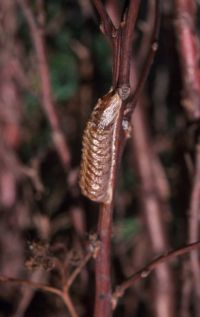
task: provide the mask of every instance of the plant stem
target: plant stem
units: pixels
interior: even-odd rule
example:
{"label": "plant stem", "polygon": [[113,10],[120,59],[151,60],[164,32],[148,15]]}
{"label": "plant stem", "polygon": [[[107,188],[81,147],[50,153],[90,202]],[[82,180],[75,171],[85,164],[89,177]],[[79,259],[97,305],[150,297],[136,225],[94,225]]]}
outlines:
{"label": "plant stem", "polygon": [[100,247],[95,263],[96,291],[95,298],[95,302],[94,317],[110,317],[112,313],[111,300],[111,284],[110,261],[110,247],[111,239],[112,231],[111,233],[112,225],[112,204],[101,204],[99,210],[98,234],[100,241]]}

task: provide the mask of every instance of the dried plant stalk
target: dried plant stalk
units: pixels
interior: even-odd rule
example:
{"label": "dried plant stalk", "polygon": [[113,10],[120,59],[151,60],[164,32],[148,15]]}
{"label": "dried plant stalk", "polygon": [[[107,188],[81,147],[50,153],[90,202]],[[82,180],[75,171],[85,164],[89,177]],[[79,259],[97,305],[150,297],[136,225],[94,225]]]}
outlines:
{"label": "dried plant stalk", "polygon": [[116,160],[116,137],[117,125],[122,101],[117,91],[110,90],[106,95],[99,99],[94,109],[84,132],[83,141],[82,158],[80,174],[80,185],[83,195],[96,202],[100,202],[108,204],[112,201],[113,191],[112,185],[113,171]]}

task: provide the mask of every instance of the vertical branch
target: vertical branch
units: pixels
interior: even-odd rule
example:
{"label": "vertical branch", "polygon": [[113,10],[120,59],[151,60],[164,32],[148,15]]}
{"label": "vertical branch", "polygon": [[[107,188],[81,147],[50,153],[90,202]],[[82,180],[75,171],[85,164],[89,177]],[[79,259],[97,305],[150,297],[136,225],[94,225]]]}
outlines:
{"label": "vertical branch", "polygon": [[180,63],[182,75],[183,85],[183,98],[182,103],[185,110],[190,120],[196,120],[200,119],[200,101],[199,97],[200,89],[200,80],[199,57],[199,44],[197,41],[197,36],[195,33],[195,25],[196,9],[196,5],[194,0],[174,0],[174,8],[176,15],[176,19],[175,28],[177,40],[177,47],[180,59]]}
{"label": "vertical branch", "polygon": [[114,30],[112,39],[113,59],[112,73],[113,71],[112,85],[113,89],[117,88],[120,70],[121,47],[122,33],[122,29],[120,23],[120,17],[119,19],[120,14],[118,6],[116,5],[116,1],[113,2],[115,3],[111,3],[110,4],[108,0],[106,2],[106,8],[113,23],[116,27],[115,32]]}
{"label": "vertical branch", "polygon": [[[42,105],[45,113],[47,117],[52,130],[52,136],[54,143],[56,149],[59,157],[65,169],[69,165],[70,161],[70,153],[68,148],[66,144],[64,136],[60,127],[60,123],[55,108],[51,86],[50,77],[47,59],[45,48],[43,29],[44,16],[42,11],[40,10],[39,14],[40,26],[35,20],[29,4],[27,0],[17,0],[19,5],[23,12],[30,30],[37,57],[38,63],[39,74],[41,79],[42,101]],[[39,7],[41,8],[41,4]]]}
{"label": "vertical branch", "polygon": [[135,106],[143,88],[145,82],[149,73],[150,68],[153,62],[158,46],[158,40],[160,25],[160,0],[156,0],[158,1],[154,1],[154,6],[155,10],[151,10],[155,12],[154,16],[154,20],[152,34],[150,40],[150,44],[146,59],[142,69],[136,85],[132,102],[132,111],[134,110]]}
{"label": "vertical branch", "polygon": [[[131,85],[129,84],[130,78],[130,64],[132,52],[133,38],[134,34],[134,30],[139,8],[140,2],[140,0],[136,0],[134,1],[130,1],[130,3],[128,8],[127,17],[126,16],[125,21],[122,22],[122,42],[121,59],[119,83],[119,87],[124,85],[129,87]],[[124,27],[123,25],[124,22]]]}
{"label": "vertical branch", "polygon": [[[137,167],[137,171],[140,182],[141,190],[139,195],[143,213],[142,216],[144,217],[150,240],[153,253],[157,254],[166,250],[168,246],[166,229],[162,214],[161,213],[165,209],[165,205],[160,196],[157,186],[159,176],[155,171],[154,164],[156,159],[155,154],[152,149],[153,149],[152,143],[149,137],[149,132],[147,126],[147,121],[145,117],[144,108],[141,102],[139,106],[136,110],[132,122],[134,129],[134,134],[132,135],[133,151]],[[154,307],[155,311],[155,316],[171,317],[174,316],[173,307],[173,286],[171,273],[168,265],[163,263],[156,272],[155,279],[152,285],[155,297]]]}
{"label": "vertical branch", "polygon": [[114,32],[115,30],[114,26],[109,16],[106,11],[104,6],[101,1],[102,0],[92,0],[95,7],[98,12],[102,22],[102,26],[101,28],[104,34],[112,41],[113,30]]}
{"label": "vertical branch", "polygon": [[1,256],[0,264],[2,273],[5,274],[8,272],[12,274],[20,274],[23,263],[23,246],[21,232],[22,225],[19,219],[22,215],[18,195],[18,189],[22,176],[20,169],[20,163],[16,152],[21,144],[21,126],[23,102],[21,98],[20,89],[23,85],[23,74],[19,62],[21,55],[21,44],[17,36],[17,16],[16,3],[11,0],[1,0],[0,3],[0,56],[0,205],[1,213],[0,234]]}
{"label": "vertical branch", "polygon": [[107,205],[101,204],[99,211],[98,231],[98,235],[100,240],[100,247],[99,252],[96,259],[95,264],[96,287],[94,316],[97,317],[103,317],[101,316],[109,317],[112,315],[111,298],[111,293],[110,260],[110,247],[111,239],[112,231],[111,233],[112,225],[112,204]]}
{"label": "vertical branch", "polygon": [[[110,254],[111,231],[112,219],[113,203],[109,204],[101,204],[99,210],[98,234],[101,242],[100,250],[97,256],[95,264],[96,288],[94,316],[97,317],[109,317],[112,315],[111,298]],[[130,58],[132,50],[133,33],[138,10],[140,0],[135,2],[131,1],[129,7],[127,18],[125,22],[125,31],[123,35],[123,44],[125,48],[124,53],[123,60],[126,59],[126,63],[124,65],[123,74],[118,69],[122,67],[118,65],[121,60],[122,55],[120,53],[120,43],[122,46],[121,37],[121,26],[117,31],[114,27],[103,6],[101,1],[95,0],[93,2],[97,9],[102,20],[105,31],[110,40],[113,47],[113,83],[116,87],[119,75],[119,83],[121,83],[126,89],[119,92],[123,100],[127,99],[130,93],[130,88],[127,92],[126,87],[129,87],[130,71],[129,64],[130,66]],[[119,165],[122,150],[121,145],[123,110],[124,112],[125,101],[119,115],[115,147],[116,149],[116,158],[113,174],[112,188],[115,190],[117,169]]]}
{"label": "vertical branch", "polygon": [[[132,118],[132,124],[134,127],[134,132],[132,136],[133,149],[135,160],[137,167],[137,171],[141,186],[140,196],[140,202],[142,206],[143,216],[145,220],[151,243],[153,252],[157,254],[166,250],[168,246],[166,227],[164,221],[161,211],[166,209],[166,203],[163,199],[162,194],[162,189],[158,187],[160,176],[160,172],[162,172],[162,168],[153,150],[153,146],[151,140],[146,117],[145,109],[141,100],[140,104]],[[154,307],[156,316],[162,316],[169,317],[174,316],[173,285],[171,272],[168,265],[165,263],[159,267],[155,274],[156,284],[154,280],[152,287],[154,290],[155,298]],[[146,79],[156,51],[159,26],[159,1],[155,1],[154,22],[150,43],[150,47],[141,74],[137,76],[133,63],[131,70],[131,83],[134,88],[137,77],[137,83],[132,102],[131,109],[133,111]],[[155,168],[159,163],[159,168],[155,169]]]}
{"label": "vertical branch", "polygon": [[[200,144],[196,144],[195,155],[195,161],[196,159],[195,165],[193,185],[192,189],[188,218],[189,216],[189,240],[188,238],[189,243],[195,242],[198,240],[199,236],[199,221],[200,199]],[[196,251],[190,254],[191,267],[192,269],[193,279],[196,297],[195,295],[195,305],[198,316],[200,313],[200,274],[199,257],[199,253],[197,249]]]}
{"label": "vertical branch", "polygon": [[[115,188],[116,182],[116,176],[126,139],[122,126],[122,122],[124,115],[124,110],[127,103],[127,99],[130,94],[130,65],[132,49],[134,29],[139,7],[140,1],[130,1],[127,11],[127,15],[125,15],[125,19],[117,30],[117,35],[121,37],[119,41],[120,45],[118,45],[114,41],[113,52],[113,64],[119,66],[119,72],[113,72],[113,75],[119,77],[113,79],[114,83],[118,82],[118,91],[123,101],[119,116],[116,137],[115,150],[116,148],[116,160],[114,170],[112,187]],[[101,317],[99,316],[109,317],[112,315],[111,310],[111,290],[110,267],[110,245],[111,235],[112,213],[113,203],[109,204],[100,204],[98,232],[101,243],[99,254],[97,255],[95,267],[96,283],[96,293],[94,317]],[[104,20],[106,15],[99,12],[100,15]],[[120,64],[118,64],[118,57],[120,57]],[[111,33],[108,37],[112,39]],[[146,68],[145,77],[148,72]],[[142,82],[143,84],[146,78],[146,76]],[[142,86],[140,84],[140,92]],[[102,3],[101,5],[101,12],[102,10]],[[150,57],[153,58],[154,54]],[[100,10],[99,7],[96,8]],[[120,49],[120,55],[119,54]]]}
{"label": "vertical branch", "polygon": [[117,25],[118,25],[116,28],[114,25],[104,6],[101,1],[102,0],[93,0],[93,3],[101,18],[102,23],[100,27],[102,31],[108,38],[112,47],[113,53],[113,63],[112,68],[113,76],[112,85],[114,90],[117,86],[118,79],[119,75],[119,69],[120,55],[121,35],[121,29],[118,22]]}
{"label": "vertical branch", "polygon": [[[199,45],[195,31],[196,5],[194,0],[176,0],[174,3],[174,8],[176,15],[176,21],[175,28],[177,40],[177,47],[179,55],[182,75],[183,91],[183,98],[182,103],[187,115],[188,121],[192,121],[195,126],[197,131],[197,138],[194,142],[195,146],[195,161],[193,185],[190,199],[188,228],[189,234],[189,242],[194,242],[198,240],[199,236],[199,220],[200,198],[200,158],[199,131],[200,109],[200,79],[199,56]],[[200,314],[200,277],[199,254],[196,250],[190,257],[193,280],[193,285],[195,293],[195,309],[198,317]]]}
{"label": "vertical branch", "polygon": [[[97,232],[100,240],[100,248],[96,258],[95,265],[95,298],[94,317],[108,317],[112,316],[111,297],[111,287],[110,264],[110,253],[111,235],[112,221],[113,203],[105,204],[101,203],[99,207],[99,213],[98,228]],[[101,18],[103,26],[103,31],[109,39],[111,43],[113,50],[113,88],[115,88],[117,82],[119,57],[119,34],[115,28],[101,1],[102,0],[93,0],[93,4],[94,4]],[[113,187],[115,180],[115,174],[113,180]]]}

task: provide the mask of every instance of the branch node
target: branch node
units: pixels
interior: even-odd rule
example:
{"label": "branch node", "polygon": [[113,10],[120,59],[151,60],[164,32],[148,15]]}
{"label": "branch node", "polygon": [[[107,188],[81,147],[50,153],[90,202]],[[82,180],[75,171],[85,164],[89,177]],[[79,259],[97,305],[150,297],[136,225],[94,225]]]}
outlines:
{"label": "branch node", "polygon": [[120,97],[123,101],[127,100],[130,95],[130,86],[126,84],[121,85],[118,89],[118,92]]}
{"label": "branch node", "polygon": [[141,278],[145,278],[148,277],[151,271],[149,270],[144,270],[143,272],[142,270],[141,277]]}

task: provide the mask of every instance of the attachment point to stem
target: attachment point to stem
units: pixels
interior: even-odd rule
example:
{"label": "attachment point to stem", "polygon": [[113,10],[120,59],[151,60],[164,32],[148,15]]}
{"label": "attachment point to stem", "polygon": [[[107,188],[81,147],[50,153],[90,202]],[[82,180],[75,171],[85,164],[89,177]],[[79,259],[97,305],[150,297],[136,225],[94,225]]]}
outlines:
{"label": "attachment point to stem", "polygon": [[113,37],[111,38],[116,38],[118,33],[118,30],[115,28],[114,28],[111,35]]}
{"label": "attachment point to stem", "polygon": [[126,85],[128,84],[125,84],[121,85],[118,89],[118,93],[120,97],[123,101],[127,100],[130,95],[130,86]]}

